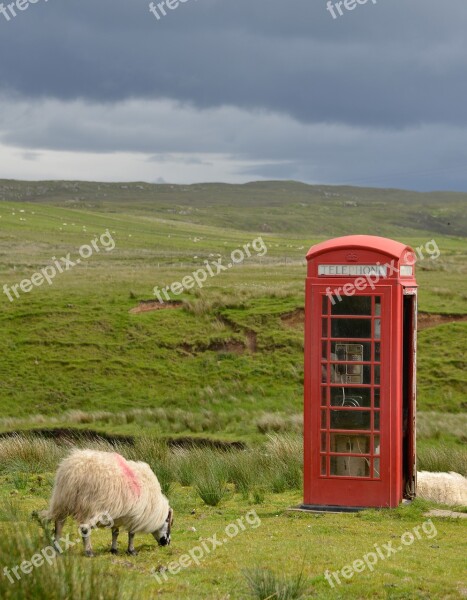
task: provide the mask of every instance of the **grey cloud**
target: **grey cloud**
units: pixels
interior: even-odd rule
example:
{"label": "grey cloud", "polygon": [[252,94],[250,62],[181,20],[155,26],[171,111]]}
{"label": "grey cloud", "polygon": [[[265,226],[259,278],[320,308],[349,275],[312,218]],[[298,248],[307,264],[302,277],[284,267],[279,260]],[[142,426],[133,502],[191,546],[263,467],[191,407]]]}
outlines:
{"label": "grey cloud", "polygon": [[178,163],[188,165],[201,165],[208,166],[212,165],[212,162],[205,160],[198,156],[194,156],[180,155],[163,153],[159,153],[150,156],[145,159],[149,162],[162,163],[168,162],[173,163]]}
{"label": "grey cloud", "polygon": [[261,108],[286,113],[304,122],[333,122],[396,128],[428,122],[467,123],[463,100],[467,93],[467,79],[463,74],[467,65],[467,6],[464,0],[451,0],[447,3],[433,0],[378,0],[376,5],[366,4],[334,21],[326,10],[326,0],[235,0],[191,0],[158,21],[149,13],[147,0],[72,0],[46,3],[40,0],[11,22],[0,22],[0,52],[3,58],[0,72],[3,90],[33,97],[80,98],[109,103],[127,98],[171,98],[203,108],[231,105],[246,109]]}
{"label": "grey cloud", "polygon": [[6,120],[0,117],[0,141],[8,145],[36,150],[69,150],[81,152],[93,151],[107,154],[116,151],[143,154],[146,161],[192,165],[213,165],[221,159],[244,164],[237,171],[246,178],[281,178],[323,183],[351,183],[363,185],[417,189],[467,189],[467,149],[465,143],[467,128],[429,124],[398,130],[323,123],[304,124],[284,114],[265,111],[247,111],[232,107],[199,110],[190,105],[167,101],[132,100],[107,106],[77,101],[67,103],[49,100],[40,102],[26,101],[7,104],[7,113],[13,116],[14,125],[9,128]]}
{"label": "grey cloud", "polygon": [[39,154],[41,153],[35,152],[26,151],[21,153],[21,157],[25,160],[30,161],[35,161],[39,159],[41,155]]}
{"label": "grey cloud", "polygon": [[189,0],[158,22],[149,12],[147,0],[40,0],[8,23],[0,14],[0,141],[22,153],[22,158],[37,167],[42,150],[108,155],[121,152],[141,154],[141,161],[185,167],[215,169],[227,163],[243,178],[295,178],[303,181],[403,187],[414,189],[467,189],[466,104],[467,91],[467,3],[463,0],[376,0],[334,20],[326,10],[326,0]]}

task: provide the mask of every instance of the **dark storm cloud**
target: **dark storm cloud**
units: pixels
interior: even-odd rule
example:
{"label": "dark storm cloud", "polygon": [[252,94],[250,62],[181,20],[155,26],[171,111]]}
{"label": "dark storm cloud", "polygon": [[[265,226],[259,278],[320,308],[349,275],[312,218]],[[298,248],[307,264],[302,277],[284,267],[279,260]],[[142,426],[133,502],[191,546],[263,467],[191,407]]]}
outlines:
{"label": "dark storm cloud", "polygon": [[159,21],[149,12],[149,0],[39,0],[8,21],[0,14],[0,156],[3,176],[100,178],[118,179],[124,171],[128,178],[157,177],[201,180],[279,178],[318,182],[421,189],[467,189],[467,112],[464,105],[467,94],[467,2],[458,0],[371,0],[334,20],[326,8],[327,0],[188,0]]}
{"label": "dark storm cloud", "polygon": [[40,0],[9,22],[0,17],[1,90],[29,97],[81,98],[110,104],[126,98],[172,98],[202,108],[229,105],[247,109],[259,108],[286,113],[303,122],[327,122],[398,128],[429,122],[466,124],[467,68],[467,3],[463,0],[381,0],[361,6],[334,21],[326,8],[326,0],[190,0],[158,21],[148,10],[148,0]]}
{"label": "dark storm cloud", "polygon": [[[176,163],[184,173],[191,166],[199,166],[202,178],[217,179],[219,162],[230,163],[230,169],[222,176],[240,175],[242,180],[263,178],[272,179],[281,178],[323,183],[344,183],[382,187],[400,187],[423,190],[436,189],[467,189],[466,171],[467,157],[466,135],[467,127],[433,124],[395,130],[323,123],[302,123],[285,114],[262,111],[249,111],[227,106],[220,108],[199,110],[192,106],[167,100],[155,101],[134,99],[109,105],[79,101],[38,100],[4,101],[5,110],[0,113],[0,130],[2,143],[32,151],[54,150],[107,155],[117,152],[133,153],[146,163],[157,163],[160,168]],[[121,178],[121,166],[116,162],[115,179]],[[165,178],[174,181],[173,175]]]}

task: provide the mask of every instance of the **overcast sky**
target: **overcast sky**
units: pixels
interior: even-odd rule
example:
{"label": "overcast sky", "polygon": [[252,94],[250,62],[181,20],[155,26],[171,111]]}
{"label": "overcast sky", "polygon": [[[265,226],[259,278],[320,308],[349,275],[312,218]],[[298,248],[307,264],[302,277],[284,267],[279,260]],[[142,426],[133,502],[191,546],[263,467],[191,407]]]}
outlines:
{"label": "overcast sky", "polygon": [[0,178],[41,179],[143,180],[182,183],[209,181],[243,182],[260,179],[295,179],[312,183],[347,184],[427,190],[467,190],[467,0],[371,0],[340,16],[326,9],[327,0],[187,0],[158,18],[149,11],[149,0],[37,0],[22,11],[0,13]]}

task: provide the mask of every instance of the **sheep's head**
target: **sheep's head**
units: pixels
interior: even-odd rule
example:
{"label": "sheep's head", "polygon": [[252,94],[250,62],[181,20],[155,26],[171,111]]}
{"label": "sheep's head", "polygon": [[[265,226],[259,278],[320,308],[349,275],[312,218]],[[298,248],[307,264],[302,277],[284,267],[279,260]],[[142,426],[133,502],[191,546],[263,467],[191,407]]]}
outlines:
{"label": "sheep's head", "polygon": [[152,534],[157,541],[160,546],[165,546],[170,544],[171,538],[171,529],[173,522],[173,509],[169,507],[169,512],[167,518],[160,529],[156,530]]}

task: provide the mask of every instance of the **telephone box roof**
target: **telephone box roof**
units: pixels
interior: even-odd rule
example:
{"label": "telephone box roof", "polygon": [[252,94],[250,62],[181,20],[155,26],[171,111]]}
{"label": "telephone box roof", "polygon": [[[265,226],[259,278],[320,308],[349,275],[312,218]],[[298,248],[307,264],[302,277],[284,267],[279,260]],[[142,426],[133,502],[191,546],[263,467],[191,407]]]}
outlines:
{"label": "telephone box roof", "polygon": [[398,259],[402,257],[405,251],[412,250],[409,246],[391,239],[377,236],[363,235],[350,235],[328,240],[317,244],[311,247],[306,256],[307,260],[327,252],[344,248],[375,250],[380,252],[388,256]]}

